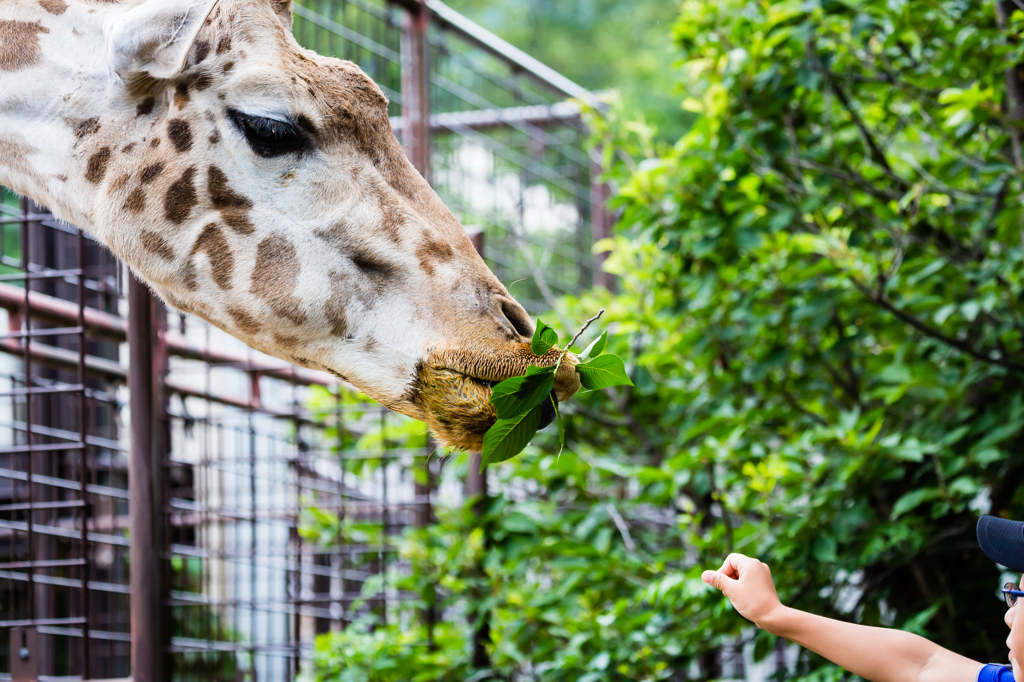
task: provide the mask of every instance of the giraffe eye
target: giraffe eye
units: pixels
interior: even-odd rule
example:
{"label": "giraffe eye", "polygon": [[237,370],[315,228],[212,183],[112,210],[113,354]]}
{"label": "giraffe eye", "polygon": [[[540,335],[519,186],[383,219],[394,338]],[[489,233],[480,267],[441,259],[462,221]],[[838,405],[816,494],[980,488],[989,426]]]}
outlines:
{"label": "giraffe eye", "polygon": [[299,151],[306,147],[306,138],[289,123],[264,117],[246,114],[233,109],[228,109],[228,115],[245,138],[252,151],[261,157],[270,158]]}

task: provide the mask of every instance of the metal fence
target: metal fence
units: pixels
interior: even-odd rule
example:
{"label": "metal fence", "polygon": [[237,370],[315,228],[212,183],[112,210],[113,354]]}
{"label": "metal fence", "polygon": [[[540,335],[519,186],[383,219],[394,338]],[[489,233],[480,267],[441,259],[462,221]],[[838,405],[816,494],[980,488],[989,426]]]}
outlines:
{"label": "metal fence", "polygon": [[[438,496],[457,502],[463,494],[460,484],[437,490],[440,465],[422,425],[383,409],[329,376],[290,366],[250,349],[200,320],[162,307],[108,252],[32,203],[0,189],[0,321],[8,330],[0,336],[0,679],[72,680],[134,677],[137,682],[156,680],[295,680],[316,634],[344,627],[360,615],[384,620],[409,617],[403,595],[387,588],[353,609],[364,585],[397,560],[386,538],[408,524],[427,524]],[[413,161],[470,230],[493,270],[532,312],[547,308],[559,296],[601,282],[590,247],[609,224],[583,143],[585,134],[575,102],[588,93],[434,0],[390,4],[368,0],[305,0],[295,7],[294,35],[308,48],[358,62],[389,94],[393,126]],[[337,519],[350,531],[326,544],[304,540],[300,522],[314,508]],[[484,484],[474,476],[471,492]]]}

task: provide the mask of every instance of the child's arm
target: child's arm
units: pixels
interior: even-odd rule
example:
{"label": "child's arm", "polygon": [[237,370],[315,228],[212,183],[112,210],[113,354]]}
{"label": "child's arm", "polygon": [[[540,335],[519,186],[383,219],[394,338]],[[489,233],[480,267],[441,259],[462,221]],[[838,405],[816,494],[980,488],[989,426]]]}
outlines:
{"label": "child's arm", "polygon": [[981,664],[945,649],[923,638],[903,631],[857,625],[813,615],[786,607],[780,603],[767,565],[755,559],[731,553],[719,571],[705,571],[701,577],[704,581],[724,592],[739,613],[762,629],[783,637],[817,653],[847,670],[871,682],[975,682]]}

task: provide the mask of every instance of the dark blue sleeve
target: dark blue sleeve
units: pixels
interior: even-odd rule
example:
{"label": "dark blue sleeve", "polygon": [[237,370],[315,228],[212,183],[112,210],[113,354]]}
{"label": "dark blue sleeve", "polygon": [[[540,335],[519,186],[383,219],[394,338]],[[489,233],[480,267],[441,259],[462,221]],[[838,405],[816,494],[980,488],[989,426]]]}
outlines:
{"label": "dark blue sleeve", "polygon": [[977,682],[1015,682],[1011,668],[1007,666],[992,664],[986,664],[978,671]]}

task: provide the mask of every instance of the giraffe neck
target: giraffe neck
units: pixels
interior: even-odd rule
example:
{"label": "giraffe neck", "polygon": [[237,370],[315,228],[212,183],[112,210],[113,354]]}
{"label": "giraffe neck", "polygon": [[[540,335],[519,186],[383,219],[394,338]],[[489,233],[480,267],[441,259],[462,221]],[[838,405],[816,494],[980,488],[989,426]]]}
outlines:
{"label": "giraffe neck", "polygon": [[108,64],[103,28],[128,6],[84,3],[76,0],[6,0],[0,4],[0,183],[49,207],[61,219],[72,222],[105,241],[103,234],[97,234],[97,197],[110,152],[102,152],[97,140],[117,140],[120,130],[129,126],[135,112],[119,111],[112,93],[118,83]]}

